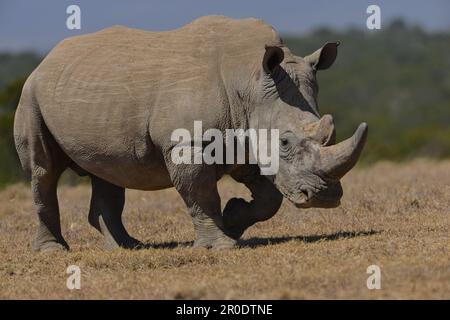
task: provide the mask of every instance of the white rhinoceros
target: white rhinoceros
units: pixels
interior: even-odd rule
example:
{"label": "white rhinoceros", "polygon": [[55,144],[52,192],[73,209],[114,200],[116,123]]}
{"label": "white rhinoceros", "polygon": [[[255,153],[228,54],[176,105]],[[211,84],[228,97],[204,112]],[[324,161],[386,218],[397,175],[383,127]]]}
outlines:
{"label": "white rhinoceros", "polygon": [[[174,31],[150,32],[116,26],[91,34],[66,39],[56,46],[29,77],[25,84],[15,118],[14,134],[16,147],[24,170],[31,176],[31,185],[40,224],[33,248],[39,250],[69,248],[61,233],[57,194],[57,183],[60,176],[68,167],[91,178],[93,188],[88,221],[104,235],[109,246],[133,248],[141,244],[129,235],[122,224],[121,217],[125,199],[125,188],[152,190],[175,187],[187,205],[197,236],[194,245],[204,247],[232,247],[245,229],[256,222],[268,219],[277,212],[284,196],[298,207],[336,207],[343,193],[339,179],[354,166],[364,145],[368,126],[363,122],[351,138],[335,145],[335,131],[332,117],[327,115],[320,118],[318,113],[316,72],[331,66],[336,57],[338,43],[328,43],[312,54],[303,58],[294,55],[283,44],[276,31],[261,20],[251,19],[236,20],[221,16],[207,16]],[[175,164],[171,158],[171,150],[176,144],[170,134],[177,128],[192,128],[194,120],[202,120],[203,128],[232,129],[266,128],[279,130],[279,172],[267,176],[261,175],[259,164]],[[228,202],[222,214],[216,183],[226,173],[249,188],[254,199],[250,202],[234,198]]]}

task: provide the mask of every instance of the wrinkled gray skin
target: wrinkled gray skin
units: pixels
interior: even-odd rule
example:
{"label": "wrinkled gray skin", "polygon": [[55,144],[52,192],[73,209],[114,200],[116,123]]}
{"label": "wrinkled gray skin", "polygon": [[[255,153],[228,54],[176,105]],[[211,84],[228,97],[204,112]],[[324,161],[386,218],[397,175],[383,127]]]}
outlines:
{"label": "wrinkled gray skin", "polygon": [[[199,19],[179,29],[166,32],[150,32],[120,27],[112,27],[93,34],[66,39],[53,49],[26,82],[16,114],[14,132],[16,146],[23,168],[31,176],[31,185],[39,219],[38,233],[33,245],[34,250],[69,249],[62,235],[56,190],[59,177],[68,167],[92,179],[92,194],[88,222],[103,234],[109,247],[137,248],[141,243],[127,233],[121,220],[126,188],[153,190],[175,187],[185,202],[192,217],[196,234],[195,247],[231,248],[249,225],[271,218],[278,210],[284,196],[300,208],[337,206],[342,195],[339,180],[356,162],[366,139],[367,126],[362,124],[350,139],[335,145],[335,132],[332,116],[318,117],[316,71],[330,67],[336,58],[337,43],[329,43],[314,53],[304,58],[293,55],[283,44],[272,27],[257,19],[233,20],[219,15]],[[261,176],[258,165],[175,165],[171,160],[171,150],[177,143],[170,140],[173,129],[185,128],[193,132],[193,120],[203,120],[203,128],[234,129],[280,129],[280,169],[275,176]],[[248,187],[254,200],[230,199],[222,213],[216,182],[226,173]]]}

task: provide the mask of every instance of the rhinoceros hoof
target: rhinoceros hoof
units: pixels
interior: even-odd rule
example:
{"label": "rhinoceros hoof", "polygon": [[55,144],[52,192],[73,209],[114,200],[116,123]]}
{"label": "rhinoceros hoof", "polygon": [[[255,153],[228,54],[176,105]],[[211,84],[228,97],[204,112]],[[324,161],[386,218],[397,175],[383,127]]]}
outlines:
{"label": "rhinoceros hoof", "polygon": [[231,198],[227,203],[224,209],[223,214],[223,219],[224,227],[226,232],[231,238],[235,239],[239,239],[247,228],[247,224],[245,223],[248,213],[248,209],[249,203],[241,198]]}
{"label": "rhinoceros hoof", "polygon": [[68,251],[70,247],[66,244],[62,244],[58,242],[54,241],[48,241],[46,242],[34,242],[32,246],[33,251],[38,252],[43,252],[47,253],[49,252],[64,251]]}
{"label": "rhinoceros hoof", "polygon": [[227,236],[226,236],[219,238],[214,241],[212,247],[214,249],[229,249],[234,248],[237,242],[236,240]]}
{"label": "rhinoceros hoof", "polygon": [[214,239],[207,239],[203,238],[195,240],[193,246],[194,248],[198,248],[219,249],[229,249],[235,247],[237,241],[225,235],[222,236]]}
{"label": "rhinoceros hoof", "polygon": [[134,249],[141,249],[145,247],[143,243],[138,240],[131,237],[123,239],[120,240],[122,241],[118,241],[112,240],[113,239],[107,237],[106,241],[105,242],[105,248],[108,249],[115,249],[120,248],[133,250]]}

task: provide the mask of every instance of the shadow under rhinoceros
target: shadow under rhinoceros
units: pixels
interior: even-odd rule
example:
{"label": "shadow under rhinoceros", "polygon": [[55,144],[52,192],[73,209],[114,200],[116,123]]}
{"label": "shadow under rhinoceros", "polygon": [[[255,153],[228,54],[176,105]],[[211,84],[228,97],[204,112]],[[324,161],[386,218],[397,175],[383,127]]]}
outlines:
{"label": "shadow under rhinoceros", "polygon": [[[358,237],[375,235],[380,233],[382,231],[370,230],[368,231],[342,231],[330,234],[313,235],[301,236],[303,235],[295,236],[267,237],[269,238],[254,237],[247,239],[242,239],[238,241],[238,247],[243,248],[248,247],[252,248],[277,244],[280,244],[291,241],[300,241],[306,243],[311,243],[321,241],[330,241],[342,239],[348,239]],[[193,245],[193,241],[183,241],[185,242],[169,241],[171,242],[153,243],[147,243],[138,249],[171,249],[189,247]]]}
{"label": "shadow under rhinoceros", "polygon": [[271,237],[267,238],[255,237],[239,241],[239,247],[249,247],[254,248],[260,246],[265,246],[269,245],[280,244],[291,241],[300,241],[306,243],[311,243],[321,241],[332,241],[342,239],[348,239],[358,237],[369,236],[381,233],[381,231],[371,230],[367,231],[342,231],[330,234],[313,235],[301,236],[293,236]]}
{"label": "shadow under rhinoceros", "polygon": [[144,243],[141,247],[135,248],[138,249],[172,249],[179,248],[190,247],[193,245],[194,241],[185,241],[181,242],[177,241],[169,241],[171,242],[151,243]]}

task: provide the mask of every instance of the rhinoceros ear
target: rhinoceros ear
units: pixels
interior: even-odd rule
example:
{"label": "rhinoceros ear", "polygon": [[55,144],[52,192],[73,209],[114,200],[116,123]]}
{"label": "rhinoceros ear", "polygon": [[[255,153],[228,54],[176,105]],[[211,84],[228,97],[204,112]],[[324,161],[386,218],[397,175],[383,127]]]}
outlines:
{"label": "rhinoceros ear", "polygon": [[307,63],[309,63],[314,70],[321,70],[328,69],[334,62],[337,56],[337,48],[341,42],[328,42],[324,46],[313,53],[309,55],[304,58]]}
{"label": "rhinoceros ear", "polygon": [[283,50],[279,47],[275,46],[270,46],[266,45],[265,48],[265,52],[263,60],[263,67],[265,71],[266,72],[270,74],[274,74],[273,73],[283,60],[284,58],[284,54]]}

